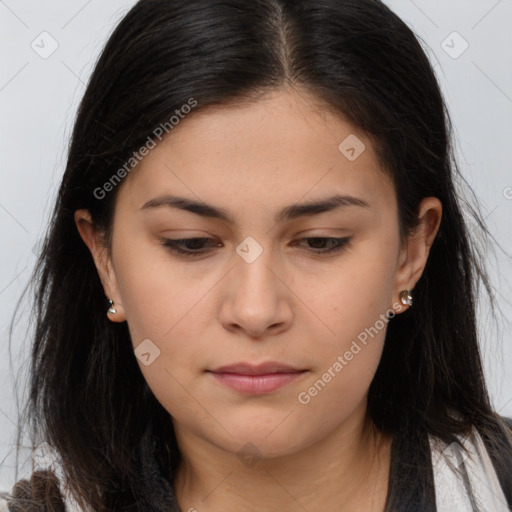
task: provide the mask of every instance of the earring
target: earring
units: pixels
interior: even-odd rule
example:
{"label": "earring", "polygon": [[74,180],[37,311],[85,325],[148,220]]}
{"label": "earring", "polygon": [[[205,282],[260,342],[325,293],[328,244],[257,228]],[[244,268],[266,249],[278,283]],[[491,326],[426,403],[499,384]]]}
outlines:
{"label": "earring", "polygon": [[109,306],[110,306],[108,310],[108,314],[116,314],[117,312],[117,311],[113,306],[114,302],[113,301],[109,299]]}
{"label": "earring", "polygon": [[413,299],[411,291],[407,289],[400,292],[399,297],[402,304],[403,305],[407,305],[412,306],[413,304]]}

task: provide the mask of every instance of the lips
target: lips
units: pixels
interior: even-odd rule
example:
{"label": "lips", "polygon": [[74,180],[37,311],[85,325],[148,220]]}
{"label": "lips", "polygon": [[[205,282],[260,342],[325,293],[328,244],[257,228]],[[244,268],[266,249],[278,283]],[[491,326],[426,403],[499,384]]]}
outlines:
{"label": "lips", "polygon": [[209,371],[218,382],[240,393],[252,395],[260,395],[270,393],[284,387],[300,378],[308,370],[301,370],[289,365],[277,362],[267,362],[257,365],[252,365],[248,363],[239,363],[223,366]]}
{"label": "lips", "polygon": [[224,366],[209,371],[215,373],[229,373],[243,375],[264,375],[280,373],[296,373],[304,371],[283,363],[275,362],[267,362],[256,365],[249,364],[249,363],[243,362]]}

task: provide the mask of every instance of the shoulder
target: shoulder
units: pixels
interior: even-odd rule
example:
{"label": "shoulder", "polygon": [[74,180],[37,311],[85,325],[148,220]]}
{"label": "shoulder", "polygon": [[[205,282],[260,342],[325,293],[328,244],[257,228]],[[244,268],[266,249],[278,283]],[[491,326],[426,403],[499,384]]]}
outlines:
{"label": "shoulder", "polygon": [[[470,434],[463,436],[457,436],[458,442],[454,442],[448,445],[436,437],[429,436],[432,456],[432,463],[436,496],[438,511],[463,512],[473,510],[473,500],[481,504],[484,510],[492,510],[496,512],[509,512],[509,507],[483,440],[476,428],[472,427]],[[502,417],[508,428],[512,429],[512,419]]]}

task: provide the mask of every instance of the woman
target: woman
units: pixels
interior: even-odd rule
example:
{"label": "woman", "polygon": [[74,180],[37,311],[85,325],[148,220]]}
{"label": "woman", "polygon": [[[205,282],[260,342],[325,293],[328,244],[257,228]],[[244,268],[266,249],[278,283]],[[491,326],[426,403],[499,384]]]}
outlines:
{"label": "woman", "polygon": [[449,119],[433,70],[412,31],[379,0],[260,0],[256,1],[140,0],[117,26],[97,63],[78,112],[66,168],[52,222],[37,268],[36,329],[32,355],[30,418],[35,446],[51,447],[55,456],[28,481],[19,481],[3,505],[17,511],[45,505],[48,510],[240,510],[376,511],[507,510],[512,504],[512,439],[509,424],[490,407],[476,335],[475,303],[478,282],[490,286],[466,226],[454,185],[458,170],[451,153]]}

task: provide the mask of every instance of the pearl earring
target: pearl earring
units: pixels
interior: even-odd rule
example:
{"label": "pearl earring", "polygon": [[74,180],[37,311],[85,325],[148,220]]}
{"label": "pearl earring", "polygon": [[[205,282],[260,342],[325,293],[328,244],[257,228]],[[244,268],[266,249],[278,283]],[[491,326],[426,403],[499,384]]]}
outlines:
{"label": "pearl earring", "polygon": [[110,306],[108,310],[108,314],[116,314],[117,312],[117,311],[113,306],[114,302],[113,301],[109,299],[109,306]]}
{"label": "pearl earring", "polygon": [[402,304],[403,305],[413,306],[413,299],[411,291],[407,289],[400,292],[399,297]]}

